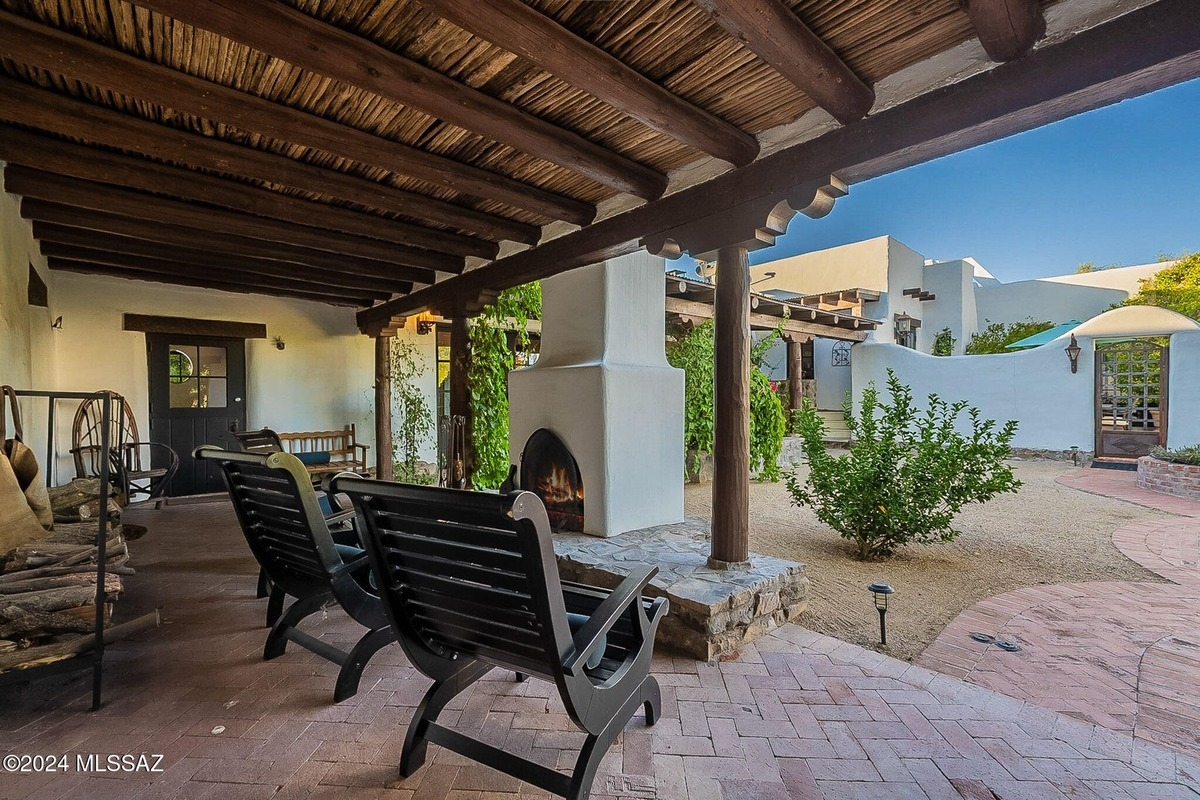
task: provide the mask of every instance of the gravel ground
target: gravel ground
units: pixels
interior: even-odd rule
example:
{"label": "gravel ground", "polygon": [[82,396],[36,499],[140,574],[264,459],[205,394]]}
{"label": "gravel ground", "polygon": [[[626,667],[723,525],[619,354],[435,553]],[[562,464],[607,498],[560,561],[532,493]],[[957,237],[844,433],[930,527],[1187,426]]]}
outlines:
{"label": "gravel ground", "polygon": [[[1029,585],[1091,581],[1129,581],[1164,582],[1161,578],[1123,556],[1110,541],[1113,531],[1132,521],[1168,517],[1163,513],[1124,502],[1088,494],[1057,484],[1054,477],[1074,469],[1071,465],[1047,461],[1013,462],[1015,473],[1024,484],[1017,494],[1005,494],[985,504],[966,507],[954,524],[963,533],[955,542],[906,546],[889,560],[869,562],[856,560],[849,542],[817,520],[810,509],[794,507],[783,483],[751,483],[750,550],[760,553],[805,563],[810,581],[809,609],[797,622],[813,630],[867,647],[878,645],[878,617],[866,587],[875,580],[889,583],[896,589],[887,618],[890,655],[913,660],[958,613],[984,598]],[[685,490],[686,513],[690,516],[711,516],[711,484],[688,485]]]}

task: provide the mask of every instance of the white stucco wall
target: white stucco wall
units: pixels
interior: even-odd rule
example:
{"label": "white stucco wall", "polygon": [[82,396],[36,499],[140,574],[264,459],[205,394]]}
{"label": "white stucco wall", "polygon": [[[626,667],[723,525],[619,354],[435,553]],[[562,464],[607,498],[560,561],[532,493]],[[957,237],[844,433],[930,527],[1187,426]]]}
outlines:
{"label": "white stucco wall", "polygon": [[925,267],[922,288],[937,295],[935,299],[921,303],[923,318],[922,332],[926,334],[925,341],[929,344],[922,352],[932,352],[933,341],[939,331],[949,327],[955,340],[953,355],[962,355],[966,340],[975,329],[977,315],[973,285],[975,264],[966,260],[958,259],[929,264]]}
{"label": "white stucco wall", "polygon": [[[887,291],[888,273],[889,243],[894,242],[890,237],[883,236],[839,247],[794,256],[751,267],[751,278],[755,291],[763,292],[774,288],[806,294],[854,288],[863,288],[881,292]],[[766,272],[776,272],[773,278],[765,278]]]}
{"label": "white stucco wall", "polygon": [[1200,332],[1176,333],[1170,338],[1168,389],[1168,447],[1172,449],[1200,445]]}
{"label": "white stucco wall", "polygon": [[999,355],[936,357],[888,343],[870,341],[854,346],[851,370],[856,398],[870,380],[884,391],[889,365],[902,382],[912,387],[914,398],[921,405],[931,392],[950,402],[964,399],[981,410],[983,417],[1003,422],[1014,418],[1020,423],[1012,446],[1060,451],[1075,445],[1086,451],[1093,448],[1094,430],[1093,352],[1091,339],[1080,338],[1079,372],[1072,374],[1061,343],[1055,342],[1027,351]]}
{"label": "white stucco wall", "polygon": [[1152,276],[1169,263],[1143,265],[1109,269],[1088,273],[982,286],[976,290],[977,317],[980,329],[986,326],[985,319],[994,322],[1013,322],[1026,320],[1031,317],[1037,321],[1064,322],[1073,319],[1086,320],[1104,312],[1112,305],[1123,302],[1139,290],[1139,282]]}
{"label": "white stucco wall", "polygon": [[[816,380],[816,405],[819,410],[836,410],[841,409],[845,399],[845,394],[852,389],[852,371],[850,367],[832,366],[832,352],[836,341],[829,339],[818,338],[814,340],[814,376]],[[851,363],[856,355],[857,347],[851,349]],[[889,326],[886,335],[891,335]]]}

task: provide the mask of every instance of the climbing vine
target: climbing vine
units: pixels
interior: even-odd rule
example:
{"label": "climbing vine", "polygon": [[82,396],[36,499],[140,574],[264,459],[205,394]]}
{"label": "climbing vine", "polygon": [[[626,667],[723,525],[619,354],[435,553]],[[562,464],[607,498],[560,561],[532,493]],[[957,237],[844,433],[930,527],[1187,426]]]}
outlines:
{"label": "climbing vine", "polygon": [[941,357],[950,356],[952,355],[957,340],[953,336],[950,327],[945,327],[935,335],[932,348],[932,355]]}
{"label": "climbing vine", "polygon": [[433,482],[434,476],[419,470],[420,450],[425,443],[432,440],[432,435],[435,425],[433,415],[425,396],[418,385],[418,380],[426,371],[426,366],[419,361],[416,347],[406,339],[393,338],[391,350],[391,366],[393,382],[393,456],[395,464],[395,479],[402,482],[426,484]]}
{"label": "climbing vine", "polygon": [[[675,328],[671,330],[672,338],[667,347],[668,363],[685,371],[684,422],[684,448],[697,453],[711,453],[713,449],[714,405],[714,323],[710,320],[691,329]],[[786,419],[781,404],[768,379],[760,370],[767,353],[780,337],[778,329],[756,344],[751,353],[750,395],[751,429],[751,471],[758,473],[760,479],[774,481],[780,478],[777,462],[786,428]]]}
{"label": "climbing vine", "polygon": [[504,290],[473,322],[470,332],[470,357],[467,375],[471,393],[472,433],[474,448],[473,484],[477,488],[497,488],[509,474],[509,407],[507,395],[508,372],[515,367],[514,350],[509,341],[509,331],[515,333],[516,349],[525,350],[529,344],[527,320],[541,318],[542,298],[540,281]]}

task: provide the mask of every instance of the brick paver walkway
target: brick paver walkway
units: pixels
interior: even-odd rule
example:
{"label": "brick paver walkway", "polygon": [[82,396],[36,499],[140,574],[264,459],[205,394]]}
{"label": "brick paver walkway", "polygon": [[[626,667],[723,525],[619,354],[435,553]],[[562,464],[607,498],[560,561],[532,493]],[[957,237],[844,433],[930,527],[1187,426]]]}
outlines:
{"label": "brick paver walkway", "polygon": [[[252,597],[256,572],[224,503],[131,513],[152,532],[132,545],[139,574],[130,580],[121,616],[161,605],[166,623],[159,631],[114,645],[109,654],[104,709],[87,714],[85,681],[35,685],[9,695],[0,711],[0,752],[51,754],[162,754],[165,773],[0,775],[0,798],[393,798],[397,800],[477,800],[545,796],[519,782],[431,746],[431,762],[411,779],[399,780],[396,767],[405,727],[428,682],[408,666],[398,647],[386,648],[368,666],[359,695],[339,705],[330,702],[335,667],[300,649],[270,662],[261,662],[263,602]],[[663,718],[651,729],[637,715],[602,764],[592,797],[676,800],[840,800],[847,798],[962,800],[1064,800],[1198,800],[1200,761],[1177,751],[790,625],[742,650],[739,659],[711,664],[659,654],[653,668],[663,687]],[[442,716],[449,723],[551,766],[566,767],[583,737],[571,727],[551,686],[535,679],[519,684],[498,670]],[[310,629],[340,644],[358,635],[333,612]]]}
{"label": "brick paver walkway", "polygon": [[[1200,553],[1200,503],[1137,489],[1132,472],[1087,469],[1060,477],[1065,485],[1163,510],[1181,516],[1130,524],[1113,533],[1113,542],[1124,554],[1173,583],[1100,582],[1024,588],[983,600],[958,616],[917,660],[921,665],[1074,717],[1200,755]],[[969,639],[974,631],[1020,643],[1021,652],[1011,653]]]}

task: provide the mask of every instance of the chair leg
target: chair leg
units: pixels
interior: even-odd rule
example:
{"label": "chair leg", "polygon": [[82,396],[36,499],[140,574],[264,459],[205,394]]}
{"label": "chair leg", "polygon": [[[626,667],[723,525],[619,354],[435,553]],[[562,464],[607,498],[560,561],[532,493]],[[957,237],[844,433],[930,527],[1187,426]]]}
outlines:
{"label": "chair leg", "polygon": [[648,675],[641,688],[641,694],[645,709],[646,726],[653,726],[661,714],[661,690],[656,678]]}
{"label": "chair leg", "polygon": [[492,666],[478,662],[468,663],[464,669],[445,681],[434,683],[425,695],[416,709],[407,731],[399,766],[400,776],[405,777],[410,776],[424,765],[428,742],[427,737],[428,726],[436,720],[440,713],[453,698],[491,671]]}
{"label": "chair leg", "polygon": [[[266,627],[273,627],[279,619],[282,613],[286,594],[282,588],[276,586],[269,589],[269,598],[266,617]],[[270,585],[268,580],[267,586]]]}
{"label": "chair leg", "polygon": [[638,691],[632,695],[599,733],[588,735],[577,759],[574,771],[570,777],[570,786],[565,800],[587,800],[599,765],[611,746],[639,705],[644,703],[648,710],[652,703],[658,708],[660,693],[657,682],[649,675]]}
{"label": "chair leg", "polygon": [[264,570],[260,568],[256,590],[256,598],[262,599],[269,596],[270,592],[268,579]]}
{"label": "chair leg", "polygon": [[[277,620],[268,635],[264,649],[264,660],[270,660],[279,656],[285,652],[288,639],[288,631],[293,628],[302,620],[308,616],[320,610],[331,597],[327,594],[315,596],[296,600]],[[272,603],[279,596],[282,603],[282,590],[277,587],[272,596]]]}
{"label": "chair leg", "polygon": [[390,625],[386,627],[368,631],[349,652],[339,673],[335,687],[334,699],[335,703],[353,696],[357,693],[362,673],[370,658],[381,648],[395,641],[395,635]]}

